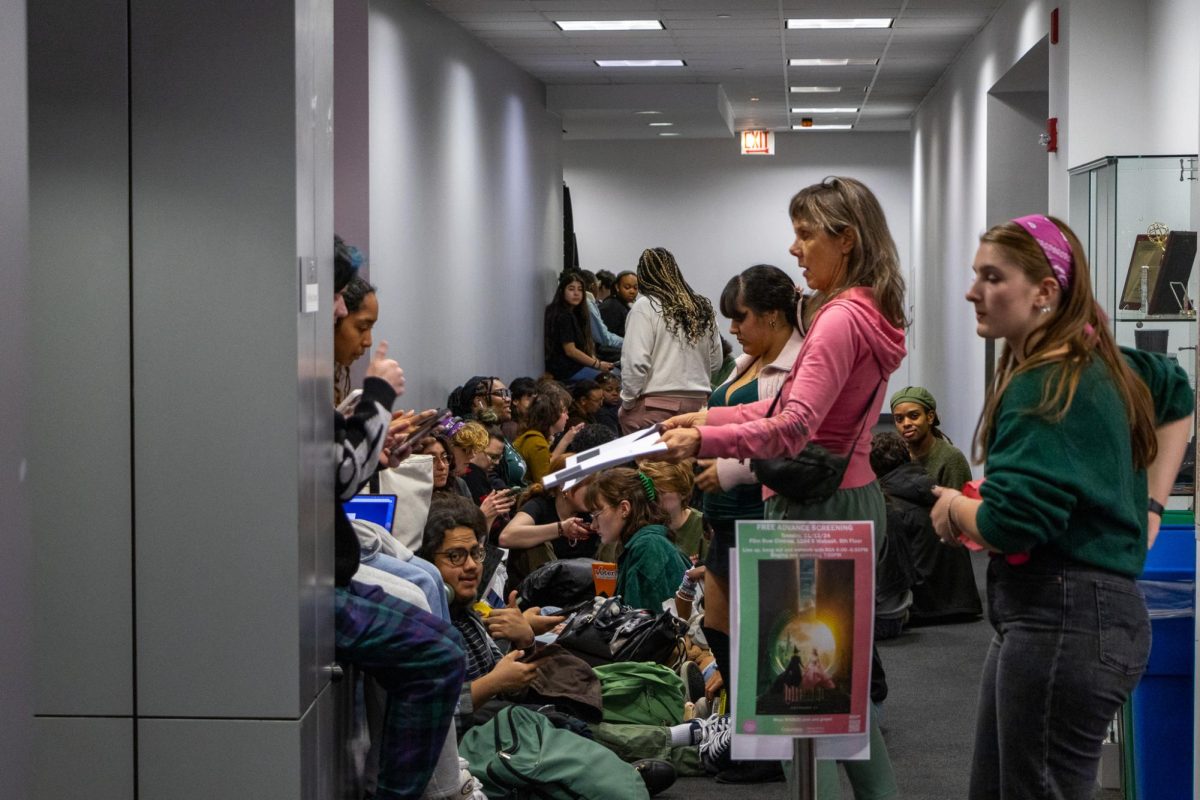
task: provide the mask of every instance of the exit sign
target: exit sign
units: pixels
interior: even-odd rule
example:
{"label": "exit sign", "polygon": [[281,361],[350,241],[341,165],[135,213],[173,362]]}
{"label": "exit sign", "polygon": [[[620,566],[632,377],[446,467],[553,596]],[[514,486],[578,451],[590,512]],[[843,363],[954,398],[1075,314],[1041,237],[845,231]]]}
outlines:
{"label": "exit sign", "polygon": [[740,133],[741,145],[741,155],[774,155],[774,132],[764,130],[747,130]]}

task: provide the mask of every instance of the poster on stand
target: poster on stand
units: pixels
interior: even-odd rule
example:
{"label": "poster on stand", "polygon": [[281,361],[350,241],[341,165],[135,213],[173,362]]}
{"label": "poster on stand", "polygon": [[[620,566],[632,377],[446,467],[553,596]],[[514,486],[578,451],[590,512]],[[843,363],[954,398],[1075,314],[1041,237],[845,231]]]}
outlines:
{"label": "poster on stand", "polygon": [[833,750],[844,753],[864,751],[869,734],[869,696],[874,600],[874,535],[871,521],[767,521],[738,523],[738,546],[735,552],[733,593],[735,704],[732,710],[734,758],[790,756],[793,737],[848,737]]}

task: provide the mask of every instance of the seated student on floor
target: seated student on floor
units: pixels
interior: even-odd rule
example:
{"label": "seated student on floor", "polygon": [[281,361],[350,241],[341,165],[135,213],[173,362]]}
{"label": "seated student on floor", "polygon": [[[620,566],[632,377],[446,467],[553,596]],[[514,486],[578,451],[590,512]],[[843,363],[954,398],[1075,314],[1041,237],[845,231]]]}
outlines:
{"label": "seated student on floor", "polygon": [[[593,558],[598,542],[592,531],[590,518],[586,512],[585,497],[587,480],[564,491],[557,488],[545,489],[540,483],[533,484],[516,502],[517,513],[499,535],[499,546],[511,549],[508,562],[509,586],[514,587],[534,569],[557,558]],[[552,470],[563,467],[566,460],[560,457],[552,461]]]}
{"label": "seated student on floor", "polygon": [[618,560],[616,593],[630,606],[658,611],[665,601],[674,597],[683,575],[692,565],[676,549],[666,525],[667,516],[657,504],[657,492],[653,483],[645,473],[629,468],[620,467],[601,471],[588,487],[585,501],[592,512],[592,524],[604,544],[622,543],[624,549]]}
{"label": "seated student on floor", "polygon": [[597,382],[593,380],[582,380],[576,382],[570,389],[572,400],[567,424],[568,428],[581,424],[590,424],[598,422],[596,415],[603,404],[604,393]]}
{"label": "seated student on floor", "polygon": [[667,516],[667,526],[671,532],[676,547],[684,557],[694,564],[702,562],[707,555],[711,534],[707,535],[703,512],[689,505],[695,484],[694,469],[694,460],[689,459],[679,463],[646,461],[641,463],[640,468],[652,481],[658,494],[658,504]]}
{"label": "seated student on floor", "polygon": [[621,382],[617,374],[610,372],[601,374],[594,379],[602,390],[603,394],[602,404],[596,413],[596,421],[608,427],[616,434],[620,434],[619,418]]}
{"label": "seated student on floor", "polygon": [[531,377],[519,377],[513,379],[510,385],[511,401],[511,419],[501,424],[502,431],[506,439],[510,442],[526,427],[526,415],[534,397],[537,393],[537,381]]}
{"label": "seated student on floor", "polygon": [[468,499],[451,495],[436,499],[431,506],[419,555],[432,562],[438,569],[452,596],[450,603],[451,620],[465,642],[467,665],[466,675],[472,704],[476,707],[500,694],[519,691],[529,685],[536,671],[536,665],[518,662],[522,649],[532,646],[535,634],[546,632],[563,621],[562,617],[540,616],[540,609],[531,609],[524,614],[514,607],[492,609],[485,618],[473,606],[482,588],[479,583],[483,573],[484,545],[487,533],[483,514]]}
{"label": "seated student on floor", "polygon": [[[526,463],[528,480],[535,483],[540,481],[549,472],[552,459],[565,454],[580,426],[567,429],[569,395],[556,386],[541,384],[526,416],[526,428],[513,442],[514,447]],[[559,440],[552,451],[550,443],[556,436]]]}
{"label": "seated student on floor", "polygon": [[[488,611],[485,617],[475,607],[479,593],[485,535],[479,511],[462,498],[450,496],[436,500],[431,506],[420,554],[434,562],[452,596],[450,607],[451,620],[465,642],[467,670],[463,693],[460,715],[476,710],[489,701],[511,699],[520,703],[523,692],[532,685],[542,661],[531,663],[520,660],[523,649],[533,645],[534,636],[550,631],[566,619],[561,616],[543,615],[537,607],[522,612],[513,605]],[[680,773],[695,776],[718,770],[727,758],[730,740],[727,716],[708,719],[695,719],[675,726],[599,723],[591,726],[594,739],[627,761],[661,759],[669,761]]]}
{"label": "seated student on floor", "polygon": [[553,299],[547,306],[545,312],[544,350],[545,368],[556,380],[571,381],[594,377],[601,372],[607,372],[613,368],[613,364],[596,356],[585,299],[583,279],[578,273],[566,273],[561,279]]}

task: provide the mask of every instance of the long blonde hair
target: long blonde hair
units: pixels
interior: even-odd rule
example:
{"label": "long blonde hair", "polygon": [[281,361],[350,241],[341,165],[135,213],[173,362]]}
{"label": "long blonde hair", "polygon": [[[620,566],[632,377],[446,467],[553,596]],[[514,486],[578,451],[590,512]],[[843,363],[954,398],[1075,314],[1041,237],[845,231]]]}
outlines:
{"label": "long blonde hair", "polygon": [[829,290],[819,302],[827,302],[848,288],[859,286],[872,288],[878,309],[890,323],[899,328],[907,327],[904,305],[905,282],[901,273],[898,253],[884,214],[876,197],[866,185],[854,178],[831,176],[802,190],[790,200],[789,215],[793,221],[804,220],[820,228],[830,236],[839,236],[848,230],[853,232],[853,248],[849,256],[844,284]]}
{"label": "long blonde hair", "polygon": [[[998,369],[976,428],[972,454],[979,463],[986,459],[989,441],[994,433],[997,412],[1005,390],[1016,375],[1050,364],[1040,402],[1030,413],[1052,422],[1061,421],[1070,409],[1082,375],[1094,358],[1100,359],[1106,366],[1124,406],[1129,424],[1134,468],[1143,469],[1155,459],[1157,448],[1153,404],[1148,388],[1121,355],[1103,314],[1093,297],[1089,269],[1082,245],[1072,230],[1059,219],[1048,217],[1065,235],[1072,253],[1073,269],[1069,286],[1062,289],[1059,307],[1048,314],[1047,322],[1026,339],[1020,361],[1005,343]],[[1035,284],[1055,276],[1047,257],[1034,237],[1017,223],[1011,221],[992,227],[980,237],[980,242],[995,245]]]}

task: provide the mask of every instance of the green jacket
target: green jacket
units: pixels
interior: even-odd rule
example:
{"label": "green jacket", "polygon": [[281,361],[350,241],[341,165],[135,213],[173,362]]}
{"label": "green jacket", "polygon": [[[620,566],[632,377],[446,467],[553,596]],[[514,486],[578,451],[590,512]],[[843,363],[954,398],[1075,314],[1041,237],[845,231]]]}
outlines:
{"label": "green jacket", "polygon": [[618,560],[616,593],[622,597],[625,604],[633,607],[659,611],[664,601],[674,596],[685,571],[692,566],[679,552],[668,537],[668,529],[662,525],[648,525],[635,532],[625,543],[624,551]]}
{"label": "green jacket", "polygon": [[[1129,428],[1124,406],[1104,364],[1096,359],[1083,372],[1070,409],[1060,422],[1050,421],[1029,412],[1039,404],[1050,365],[1013,377],[1000,402],[988,452],[977,524],[984,539],[1005,553],[1024,552],[1043,545],[1075,560],[1132,577],[1141,574],[1145,559],[1148,492],[1145,470],[1133,470]],[[1162,356],[1122,349],[1127,361],[1150,389],[1158,425],[1186,417],[1193,411],[1193,393],[1183,369]]]}

